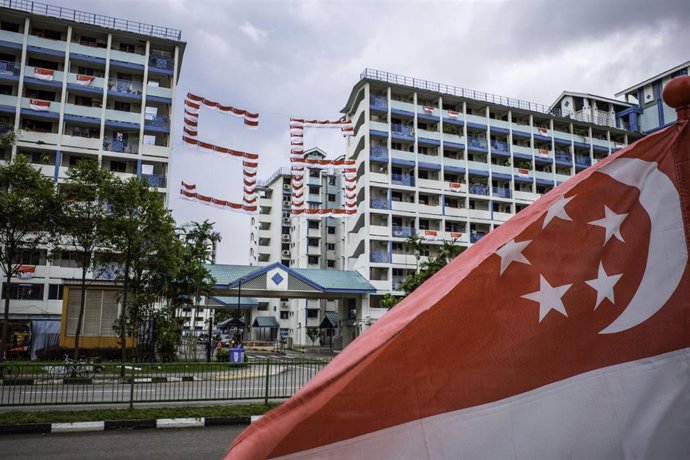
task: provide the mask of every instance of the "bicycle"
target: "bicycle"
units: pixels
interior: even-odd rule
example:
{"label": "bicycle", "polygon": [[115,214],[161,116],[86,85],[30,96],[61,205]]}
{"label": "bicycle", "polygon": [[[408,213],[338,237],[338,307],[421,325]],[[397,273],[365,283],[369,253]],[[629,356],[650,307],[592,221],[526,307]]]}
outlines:
{"label": "bicycle", "polygon": [[14,380],[18,379],[18,378],[21,373],[21,369],[19,365],[13,364],[5,364],[0,367],[0,376],[4,379],[10,380]]}
{"label": "bicycle", "polygon": [[63,363],[57,366],[51,366],[49,369],[49,375],[55,379],[61,379],[66,377],[77,378],[93,379],[96,373],[102,371],[103,367],[98,365],[94,365],[93,361],[85,360],[74,360],[65,355]]}

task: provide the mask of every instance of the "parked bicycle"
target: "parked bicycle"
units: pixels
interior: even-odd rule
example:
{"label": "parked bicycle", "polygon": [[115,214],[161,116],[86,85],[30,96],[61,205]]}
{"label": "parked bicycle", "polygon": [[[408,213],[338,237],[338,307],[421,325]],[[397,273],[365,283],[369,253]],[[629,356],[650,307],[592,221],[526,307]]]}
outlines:
{"label": "parked bicycle", "polygon": [[74,360],[65,355],[63,363],[60,365],[51,366],[48,370],[51,377],[57,379],[61,379],[66,377],[92,379],[96,373],[103,371],[103,366],[97,364],[95,360],[91,359],[83,360]]}

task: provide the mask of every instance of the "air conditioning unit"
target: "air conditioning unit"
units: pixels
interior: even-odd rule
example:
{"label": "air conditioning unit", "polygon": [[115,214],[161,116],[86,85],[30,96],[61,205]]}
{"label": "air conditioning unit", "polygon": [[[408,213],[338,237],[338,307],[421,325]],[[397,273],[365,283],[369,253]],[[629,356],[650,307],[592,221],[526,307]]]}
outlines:
{"label": "air conditioning unit", "polygon": [[282,202],[283,207],[289,207],[291,206],[291,202],[289,201],[283,201],[283,204]]}
{"label": "air conditioning unit", "polygon": [[283,184],[283,189],[285,190],[289,190],[291,189],[291,185],[289,184]]}
{"label": "air conditioning unit", "polygon": [[288,256],[290,255],[290,251],[288,250],[283,250],[282,253],[283,256]]}
{"label": "air conditioning unit", "polygon": [[285,241],[289,241],[290,239],[290,235],[288,234],[282,234],[282,240]]}
{"label": "air conditioning unit", "polygon": [[283,222],[288,223],[290,223],[290,218],[288,217],[283,217]]}
{"label": "air conditioning unit", "polygon": [[288,308],[289,306],[289,301],[281,301],[280,304],[281,308]]}

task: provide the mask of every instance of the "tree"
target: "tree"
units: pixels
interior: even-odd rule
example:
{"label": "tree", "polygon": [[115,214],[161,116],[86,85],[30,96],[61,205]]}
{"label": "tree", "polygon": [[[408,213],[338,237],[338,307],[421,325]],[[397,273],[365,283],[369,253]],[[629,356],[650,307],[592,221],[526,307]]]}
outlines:
{"label": "tree", "polygon": [[[108,195],[112,214],[111,237],[115,259],[121,268],[117,278],[121,285],[120,299],[122,306],[121,314],[114,326],[120,336],[122,351],[122,362],[126,361],[126,343],[127,331],[133,336],[141,331],[140,326],[145,326],[144,321],[151,319],[155,303],[162,300],[177,275],[181,258],[181,245],[176,237],[174,222],[169,211],[165,208],[161,195],[139,179],[133,178],[126,181],[116,180]],[[140,355],[141,351],[139,347],[136,354]]]}
{"label": "tree", "polygon": [[404,245],[406,250],[414,253],[416,260],[416,272],[420,271],[419,270],[419,262],[421,254],[424,249],[423,243],[424,239],[418,234],[412,234],[405,240]]}
{"label": "tree", "polygon": [[9,315],[11,279],[19,270],[20,264],[18,258],[21,250],[34,251],[52,244],[52,238],[55,234],[55,220],[50,217],[57,213],[58,202],[55,198],[54,184],[52,180],[45,177],[22,157],[18,156],[13,162],[0,165],[0,265],[5,276],[5,285],[3,289],[5,299],[2,332],[0,343],[0,360],[4,360],[4,354],[6,347]]}
{"label": "tree", "polygon": [[79,346],[86,300],[87,273],[95,270],[105,261],[103,256],[110,253],[110,236],[108,230],[111,224],[111,217],[106,196],[113,183],[113,174],[100,167],[96,159],[84,159],[68,169],[66,182],[61,184],[58,195],[62,203],[62,210],[59,221],[63,247],[78,254],[77,261],[81,271],[81,297],[75,334],[74,359],[79,359]]}
{"label": "tree", "polygon": [[456,240],[449,241],[443,239],[443,243],[437,255],[429,257],[426,261],[424,261],[416,272],[408,275],[401,284],[401,290],[405,293],[401,296],[394,296],[391,294],[384,295],[381,300],[381,306],[388,309],[393,308],[397,303],[410,294],[462,252],[464,248],[456,243]]}

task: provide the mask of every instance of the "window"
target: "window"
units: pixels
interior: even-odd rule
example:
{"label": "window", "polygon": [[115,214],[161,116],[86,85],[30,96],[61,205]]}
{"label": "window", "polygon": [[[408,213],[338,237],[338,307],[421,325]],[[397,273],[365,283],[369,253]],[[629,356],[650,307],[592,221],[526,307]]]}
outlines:
{"label": "window", "polygon": [[59,70],[59,65],[57,62],[40,59],[29,57],[27,60],[29,66],[37,67],[54,70]]}
{"label": "window", "polygon": [[92,76],[99,77],[103,77],[104,75],[104,71],[102,70],[97,69],[89,67],[81,66],[77,66],[77,73],[79,74]]}
{"label": "window", "polygon": [[309,193],[312,194],[319,194],[320,188],[316,186],[309,186]]}
{"label": "window", "polygon": [[328,243],[327,246],[327,250],[335,250],[335,244],[333,243]]}
{"label": "window", "polygon": [[83,36],[83,34],[80,38],[80,44],[86,46],[96,47],[97,45],[97,41],[95,37]]}
{"label": "window", "polygon": [[327,197],[328,201],[334,201],[332,202],[336,201],[336,195],[334,194],[328,194]]}
{"label": "window", "polygon": [[319,314],[319,310],[317,309],[307,309],[307,318],[313,318],[311,319],[318,318]]}
{"label": "window", "polygon": [[0,29],[2,30],[19,33],[20,32],[20,28],[19,24],[6,22],[7,21],[2,21],[0,24]]}
{"label": "window", "polygon": [[6,85],[0,85],[0,94],[5,95],[12,95],[12,86]]}
{"label": "window", "polygon": [[17,255],[15,259],[15,263],[26,265],[40,265],[45,264],[46,255],[44,251],[36,250],[37,251],[25,250],[21,250]]}
{"label": "window", "polygon": [[51,300],[62,300],[63,298],[63,285],[59,284],[50,284],[49,287],[48,299]]}
{"label": "window", "polygon": [[337,185],[336,184],[336,177],[334,176],[329,176],[328,179],[328,185],[333,186]]}
{"label": "window", "polygon": [[126,102],[116,101],[114,103],[114,109],[120,111],[130,112],[131,110],[131,104]]}
{"label": "window", "polygon": [[76,95],[75,98],[75,105],[82,106],[87,106],[91,107],[93,104],[93,99],[90,97],[78,95]]}
{"label": "window", "polygon": [[327,268],[335,268],[335,261],[333,260],[328,260],[327,263]]}
{"label": "window", "polygon": [[114,161],[110,161],[110,170],[114,172],[125,173],[127,169],[127,165],[126,162]]}
{"label": "window", "polygon": [[316,238],[308,238],[308,246],[313,247],[318,247],[319,245],[319,240]]}
{"label": "window", "polygon": [[78,126],[74,126],[72,129],[72,135],[74,136],[88,138],[95,138],[100,137],[99,128],[86,127]]}
{"label": "window", "polygon": [[280,319],[289,319],[289,311],[281,311],[280,314]]}
{"label": "window", "polygon": [[313,168],[309,168],[309,177],[316,177],[316,178],[320,177],[320,171],[317,169]]}
{"label": "window", "polygon": [[15,283],[11,283],[8,290],[7,283],[3,283],[3,291],[2,298],[4,299],[8,297],[12,300],[43,300],[43,290],[44,288],[43,284]]}
{"label": "window", "polygon": [[308,256],[308,264],[318,264],[319,262],[319,257],[317,256]]}
{"label": "window", "polygon": [[327,229],[327,233],[330,234],[335,234],[336,232],[336,228],[333,226],[328,226]]}
{"label": "window", "polygon": [[308,223],[308,229],[318,229],[320,228],[319,223],[319,221],[311,220],[309,220]]}
{"label": "window", "polygon": [[131,44],[124,43],[120,43],[119,46],[119,50],[125,52],[130,53],[134,53],[135,51],[135,45]]}

